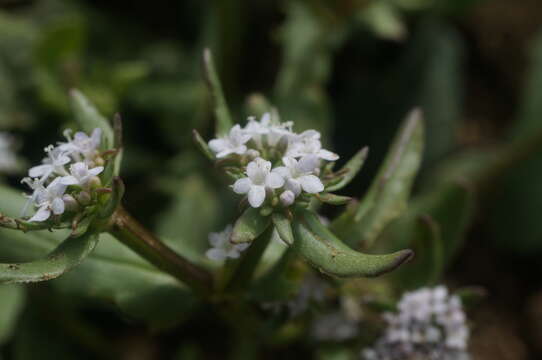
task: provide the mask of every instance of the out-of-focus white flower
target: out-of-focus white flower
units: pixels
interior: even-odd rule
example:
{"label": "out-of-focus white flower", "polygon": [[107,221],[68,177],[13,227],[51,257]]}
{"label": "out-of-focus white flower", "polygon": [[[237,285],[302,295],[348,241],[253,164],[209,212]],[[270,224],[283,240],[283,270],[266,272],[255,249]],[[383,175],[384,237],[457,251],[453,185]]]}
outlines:
{"label": "out-of-focus white flower", "polygon": [[72,155],[77,162],[84,160],[82,159],[90,160],[97,155],[96,153],[101,141],[102,130],[99,128],[95,128],[90,136],[83,132],[76,132],[72,139],[71,134],[71,129],[66,129],[63,135],[67,138],[68,142],[59,143],[58,149],[61,151]]}
{"label": "out-of-focus white flower", "polygon": [[448,360],[468,359],[467,346],[469,335],[469,330],[459,297],[449,295],[448,291],[443,285],[433,288],[424,288],[404,294],[398,304],[398,313],[385,313],[384,318],[388,324],[388,328],[373,348],[364,350],[361,357],[366,360],[372,360],[429,359],[444,359]]}
{"label": "out-of-focus white flower", "polygon": [[275,169],[285,180],[285,188],[293,192],[295,196],[298,196],[302,190],[310,194],[318,193],[324,190],[324,186],[319,178],[312,173],[318,168],[319,160],[315,155],[308,155],[301,158],[299,161],[291,157],[284,157],[282,160],[285,166],[279,167]]}
{"label": "out-of-focus white flower", "polygon": [[104,168],[100,166],[89,169],[87,164],[83,162],[78,162],[71,165],[70,168],[70,175],[62,177],[60,181],[65,185],[77,185],[82,187],[86,187],[90,180],[102,172]]}
{"label": "out-of-focus white flower", "polygon": [[0,132],[0,172],[12,172],[18,168],[18,164],[17,157],[13,150],[14,146],[14,142],[13,137],[9,134],[4,132]]}
{"label": "out-of-focus white flower", "polygon": [[38,209],[35,215],[28,220],[32,222],[41,222],[47,220],[51,215],[51,213],[58,215],[62,214],[65,209],[64,202],[62,197],[66,189],[66,185],[62,184],[60,180],[62,178],[55,178],[47,187],[39,186],[34,190],[36,194],[31,197]]}
{"label": "out-of-focus white flower", "polygon": [[209,142],[209,146],[212,151],[216,153],[216,158],[222,158],[227,156],[231,154],[235,154],[242,155],[247,151],[247,146],[245,145],[252,137],[241,129],[240,125],[235,125],[230,131],[227,135],[217,139],[214,139]]}
{"label": "out-of-focus white flower", "polygon": [[266,188],[275,189],[282,187],[284,184],[284,180],[280,174],[271,170],[272,163],[261,158],[257,158],[248,164],[247,167],[246,173],[248,177],[237,180],[234,184],[233,187],[234,192],[241,194],[248,194],[248,200],[251,206],[255,208],[260,207],[265,200],[266,194]]}
{"label": "out-of-focus white flower", "polygon": [[308,130],[293,138],[288,147],[286,154],[287,157],[299,158],[308,155],[316,155],[318,158],[329,161],[335,161],[339,159],[338,155],[328,150],[322,149],[322,145],[320,139],[320,133],[314,130]]}
{"label": "out-of-focus white flower", "polygon": [[232,236],[233,229],[232,225],[228,225],[222,232],[212,233],[209,234],[209,241],[211,248],[207,250],[206,255],[209,259],[217,261],[222,261],[228,258],[233,258],[231,259],[239,258],[241,252],[245,250],[249,245],[248,243],[240,244],[234,244],[230,242],[231,234]]}
{"label": "out-of-focus white flower", "polygon": [[351,319],[347,318],[343,312],[339,311],[321,316],[315,320],[312,329],[312,335],[316,340],[323,341],[343,341],[354,338],[359,332],[359,323]]}

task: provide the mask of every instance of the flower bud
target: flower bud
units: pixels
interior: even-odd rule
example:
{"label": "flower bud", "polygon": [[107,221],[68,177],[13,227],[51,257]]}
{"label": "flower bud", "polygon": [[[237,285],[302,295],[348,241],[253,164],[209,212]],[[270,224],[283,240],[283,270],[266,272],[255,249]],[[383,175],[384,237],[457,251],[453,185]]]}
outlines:
{"label": "flower bud", "polygon": [[280,195],[280,199],[283,206],[287,207],[293,204],[295,200],[295,195],[292,191],[288,190],[286,190]]}
{"label": "flower bud", "polygon": [[94,158],[94,161],[93,161],[96,167],[99,166],[104,166],[105,164],[105,160],[100,156],[96,156],[98,157]]}
{"label": "flower bud", "polygon": [[79,203],[83,205],[87,205],[91,202],[91,198],[90,194],[86,191],[81,191],[80,193],[76,195],[76,198]]}
{"label": "flower bud", "polygon": [[101,186],[102,185],[101,182],[100,178],[98,176],[94,176],[90,178],[88,184],[90,188],[97,188]]}
{"label": "flower bud", "polygon": [[79,209],[79,205],[77,201],[73,196],[68,194],[64,194],[62,197],[66,210],[71,211],[76,211]]}
{"label": "flower bud", "polygon": [[246,153],[247,157],[251,160],[255,160],[254,159],[260,156],[260,152],[256,150],[252,149],[248,149]]}

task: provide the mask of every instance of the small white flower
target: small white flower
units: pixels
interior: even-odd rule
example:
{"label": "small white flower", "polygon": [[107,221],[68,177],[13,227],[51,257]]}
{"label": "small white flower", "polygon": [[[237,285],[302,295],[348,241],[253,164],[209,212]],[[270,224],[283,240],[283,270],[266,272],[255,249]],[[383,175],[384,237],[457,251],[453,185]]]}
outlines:
{"label": "small white flower", "polygon": [[50,175],[54,173],[64,176],[68,174],[64,166],[70,162],[71,158],[68,156],[69,152],[61,150],[59,147],[54,147],[51,145],[44,149],[48,156],[44,159],[42,165],[35,166],[29,169],[28,175],[33,178],[40,178],[43,183]]}
{"label": "small white flower", "polygon": [[329,161],[335,161],[339,159],[338,155],[334,153],[324,149],[322,149],[322,145],[320,139],[320,133],[314,130],[307,130],[294,138],[290,143],[287,150],[286,155],[288,157],[299,158],[308,155],[316,155],[318,158]]}
{"label": "small white flower", "polygon": [[234,244],[230,242],[231,234],[232,236],[233,229],[232,225],[228,225],[224,231],[215,233],[210,233],[208,238],[211,248],[207,250],[206,255],[209,259],[217,261],[222,261],[228,258],[234,259],[239,258],[241,252],[245,250],[249,245],[248,243],[240,244]]}
{"label": "small white flower", "polygon": [[237,180],[234,184],[233,187],[234,192],[241,194],[248,194],[248,200],[251,206],[255,208],[260,207],[264,201],[266,196],[266,188],[275,189],[282,187],[284,184],[284,179],[275,170],[271,171],[271,162],[265,160],[261,158],[257,158],[248,164],[247,167],[246,173],[248,177]]}
{"label": "small white flower", "polygon": [[85,187],[91,179],[101,173],[105,169],[101,166],[89,169],[87,164],[83,162],[78,162],[71,165],[70,168],[70,175],[62,177],[60,181],[65,185],[79,185],[77,186]]}
{"label": "small white flower", "polygon": [[227,156],[231,154],[236,154],[240,155],[244,154],[247,150],[247,146],[245,144],[250,140],[251,136],[242,130],[239,125],[236,125],[230,130],[229,134],[220,138],[211,140],[209,143],[209,146],[213,152],[215,152],[217,158],[222,158]]}
{"label": "small white flower", "polygon": [[59,143],[59,150],[73,155],[76,161],[82,161],[81,156],[85,159],[88,160],[92,159],[96,154],[96,152],[101,142],[102,129],[98,128],[95,128],[90,136],[83,132],[76,132],[73,138],[71,136],[71,129],[65,129],[64,134],[68,141],[64,143]]}
{"label": "small white flower", "polygon": [[302,190],[310,194],[318,193],[324,190],[324,186],[319,178],[311,174],[318,168],[319,160],[315,155],[308,155],[301,158],[299,161],[291,157],[284,157],[282,160],[285,166],[275,168],[275,171],[285,178],[285,188],[293,192],[295,196],[298,196]]}
{"label": "small white flower", "polygon": [[45,188],[39,185],[35,190],[34,202],[38,208],[36,214],[28,221],[35,222],[39,222],[47,220],[50,216],[51,212],[56,215],[59,215],[63,213],[65,209],[64,203],[62,197],[67,186],[60,182],[60,178],[56,178]]}
{"label": "small white flower", "polygon": [[256,144],[261,147],[264,143],[263,139],[266,139],[265,145],[272,147],[276,146],[280,140],[284,137],[288,140],[295,136],[291,129],[293,124],[292,122],[279,123],[279,122],[274,123],[270,113],[265,113],[261,118],[259,122],[253,117],[250,117],[247,124],[244,129],[245,133],[249,134]]}

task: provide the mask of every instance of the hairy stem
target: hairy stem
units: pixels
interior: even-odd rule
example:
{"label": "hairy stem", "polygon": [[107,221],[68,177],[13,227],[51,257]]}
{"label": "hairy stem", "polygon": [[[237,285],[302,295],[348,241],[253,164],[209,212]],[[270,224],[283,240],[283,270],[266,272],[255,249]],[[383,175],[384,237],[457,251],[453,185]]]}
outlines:
{"label": "hairy stem", "polygon": [[213,280],[211,274],[204,269],[192,263],[188,260],[175,252],[141,225],[133,218],[121,207],[115,213],[113,217],[113,223],[109,231],[114,236],[141,256],[161,270],[173,276],[190,287],[196,292],[202,295],[208,295],[213,287]]}

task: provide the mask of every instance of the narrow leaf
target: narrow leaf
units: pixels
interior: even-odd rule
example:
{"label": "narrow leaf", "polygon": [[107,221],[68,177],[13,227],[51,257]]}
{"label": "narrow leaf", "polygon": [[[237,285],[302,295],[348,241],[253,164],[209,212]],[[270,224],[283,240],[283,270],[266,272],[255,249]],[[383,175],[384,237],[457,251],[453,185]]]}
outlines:
{"label": "narrow leaf", "polygon": [[88,233],[79,238],[69,237],[44,259],[23,263],[0,264],[0,283],[24,283],[44,281],[53,279],[58,277],[80,264],[91,252],[97,244],[98,236],[92,233]]}
{"label": "narrow leaf", "polygon": [[211,150],[208,145],[198,132],[194,128],[193,133],[193,138],[200,151],[210,160],[214,161],[215,160],[215,156]]}
{"label": "narrow leaf", "polygon": [[279,213],[274,213],[272,216],[272,220],[275,227],[280,237],[283,241],[289,245],[293,245],[294,241],[290,220],[284,215]]}
{"label": "narrow leaf", "polygon": [[[402,127],[392,145],[378,173],[366,194],[360,202],[353,217],[351,212],[346,212],[338,218],[333,228],[350,243],[359,242],[368,248],[388,223],[400,215],[406,208],[412,185],[421,162],[423,145],[423,123],[421,109],[415,109],[408,114]],[[341,227],[337,227],[337,223],[341,223]]]}
{"label": "narrow leaf", "polygon": [[348,185],[359,172],[361,169],[368,155],[368,148],[364,147],[353,156],[339,171],[339,173],[344,173],[339,182],[328,187],[326,187],[326,191],[331,192],[339,190]]}
{"label": "narrow leaf", "polygon": [[270,223],[270,217],[265,217],[260,214],[260,209],[249,207],[245,211],[235,223],[231,240],[232,243],[240,243],[249,242],[255,239],[266,230]]}
{"label": "narrow leaf", "polygon": [[381,255],[371,255],[358,252],[351,249],[334,236],[325,226],[320,223],[316,215],[308,211],[301,211],[296,215],[301,217],[294,222],[295,247],[299,253],[322,272],[339,277],[367,277],[376,276],[392,270],[411,258],[414,253],[410,250],[403,250],[391,254]]}
{"label": "narrow leaf", "polygon": [[81,92],[76,89],[72,89],[70,92],[71,98],[71,103],[75,118],[83,131],[90,134],[95,128],[101,128],[102,130],[103,136],[101,148],[103,150],[112,149],[114,142],[114,135],[113,130],[106,118],[101,115],[95,107]]}
{"label": "narrow leaf", "polygon": [[203,63],[205,79],[212,99],[212,104],[216,120],[216,135],[218,136],[226,134],[231,128],[233,124],[229,110],[225,99],[223,93],[219,78],[216,70],[210,49],[206,48],[203,53]]}
{"label": "narrow leaf", "polygon": [[346,204],[352,200],[352,198],[351,197],[343,196],[327,193],[320,193],[322,194],[317,194],[316,197],[319,201],[333,205],[342,205]]}

